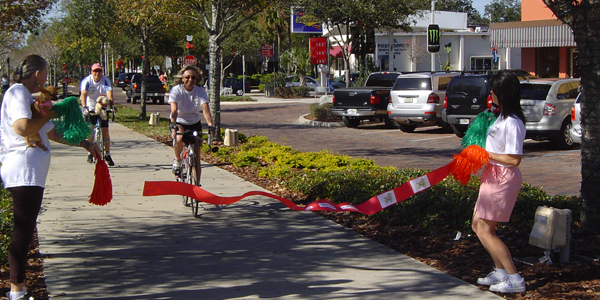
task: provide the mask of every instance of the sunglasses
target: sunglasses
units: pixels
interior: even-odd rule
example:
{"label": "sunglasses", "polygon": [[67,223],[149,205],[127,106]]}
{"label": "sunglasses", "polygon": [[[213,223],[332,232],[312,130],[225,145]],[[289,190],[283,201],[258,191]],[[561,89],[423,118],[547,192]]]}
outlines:
{"label": "sunglasses", "polygon": [[183,78],[188,79],[195,80],[198,78],[195,76],[186,76]]}
{"label": "sunglasses", "polygon": [[101,69],[97,69],[92,71],[93,72],[100,72],[101,74],[102,70]]}

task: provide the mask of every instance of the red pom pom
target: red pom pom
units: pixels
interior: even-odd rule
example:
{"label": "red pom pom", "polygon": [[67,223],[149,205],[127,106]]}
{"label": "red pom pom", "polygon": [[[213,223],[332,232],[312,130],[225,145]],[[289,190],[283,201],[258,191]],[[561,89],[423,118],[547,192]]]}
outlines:
{"label": "red pom pom", "polygon": [[89,202],[95,205],[103,206],[107,204],[111,201],[112,197],[112,184],[108,168],[104,160],[98,160],[96,164],[95,171],[95,180],[93,189],[89,199]]}
{"label": "red pom pom", "polygon": [[489,155],[486,150],[479,146],[475,145],[471,145],[466,148],[459,154],[455,155],[452,164],[451,162],[450,172],[454,177],[464,185],[470,180],[471,176],[481,169],[485,165],[489,162]]}

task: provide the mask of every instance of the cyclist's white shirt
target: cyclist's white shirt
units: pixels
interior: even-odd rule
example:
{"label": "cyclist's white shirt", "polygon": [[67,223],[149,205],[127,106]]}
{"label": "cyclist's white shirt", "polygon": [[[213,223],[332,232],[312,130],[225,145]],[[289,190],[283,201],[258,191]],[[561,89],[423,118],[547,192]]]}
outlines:
{"label": "cyclist's white shirt", "polygon": [[106,95],[108,91],[112,91],[112,86],[110,81],[107,77],[103,75],[98,82],[94,81],[93,75],[89,75],[81,81],[80,91],[87,90],[87,94],[86,105],[89,110],[95,110],[96,103],[98,98],[102,95]]}
{"label": "cyclist's white shirt", "polygon": [[30,106],[34,100],[29,91],[21,84],[14,84],[5,94],[2,104],[0,122],[0,161],[2,164],[0,171],[3,183],[5,188],[24,186],[34,186],[45,187],[46,178],[48,173],[51,157],[49,140],[47,134],[55,126],[50,122],[46,123],[39,131],[42,142],[49,150],[45,151],[38,147],[31,148],[27,145],[24,137],[16,134],[13,128],[13,123],[17,120],[25,118],[31,119],[32,115]]}
{"label": "cyclist's white shirt", "polygon": [[201,87],[194,85],[193,91],[187,91],[182,83],[170,89],[168,103],[177,103],[178,111],[178,116],[175,122],[186,125],[192,125],[198,123],[201,119],[202,103],[209,103],[206,91]]}

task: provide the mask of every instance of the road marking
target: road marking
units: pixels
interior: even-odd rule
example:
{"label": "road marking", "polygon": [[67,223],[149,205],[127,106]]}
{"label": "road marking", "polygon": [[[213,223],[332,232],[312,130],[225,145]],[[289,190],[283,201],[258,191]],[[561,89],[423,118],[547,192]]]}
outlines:
{"label": "road marking", "polygon": [[415,142],[431,140],[441,139],[450,138],[454,138],[454,136],[445,136],[443,137],[427,138],[423,139],[409,140],[409,142]]}
{"label": "road marking", "polygon": [[358,135],[364,135],[380,133],[391,132],[395,132],[399,131],[394,129],[392,130],[374,130],[370,132],[361,133]]}

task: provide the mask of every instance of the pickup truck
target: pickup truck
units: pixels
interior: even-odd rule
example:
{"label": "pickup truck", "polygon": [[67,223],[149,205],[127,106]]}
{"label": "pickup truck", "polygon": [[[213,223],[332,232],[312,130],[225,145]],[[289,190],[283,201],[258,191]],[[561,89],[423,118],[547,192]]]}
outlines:
{"label": "pickup truck", "polygon": [[[166,91],[166,85],[160,80],[158,76],[154,75],[146,75],[147,80],[146,87],[146,97],[152,100],[155,105],[158,101],[160,104],[164,104],[164,100]],[[142,74],[134,74],[131,79],[131,82],[125,87],[126,93],[126,99],[127,103],[131,103],[136,104],[136,101],[141,99]]]}
{"label": "pickup truck", "polygon": [[390,91],[396,79],[402,73],[398,72],[374,72],[369,75],[363,87],[356,87],[336,89],[333,96],[333,105],[331,109],[331,115],[341,116],[345,126],[351,128],[359,126],[361,120],[380,121],[384,121],[387,127],[396,127],[394,123],[388,116],[387,111],[387,107],[390,100]]}

